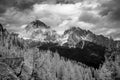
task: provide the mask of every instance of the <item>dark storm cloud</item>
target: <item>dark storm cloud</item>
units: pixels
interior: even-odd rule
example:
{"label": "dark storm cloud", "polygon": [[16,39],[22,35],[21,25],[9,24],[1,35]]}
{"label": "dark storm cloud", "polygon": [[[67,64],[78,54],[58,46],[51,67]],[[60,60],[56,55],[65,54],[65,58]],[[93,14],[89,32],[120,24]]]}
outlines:
{"label": "dark storm cloud", "polygon": [[69,3],[75,3],[79,1],[83,1],[81,0],[0,0],[0,14],[4,13],[8,8],[13,7],[18,10],[22,11],[27,9],[31,9],[32,8],[34,4],[47,3],[47,4],[51,3],[55,4],[60,3],[66,3],[64,4]]}
{"label": "dark storm cloud", "polygon": [[13,7],[17,9],[18,10],[23,10],[32,8],[32,7],[35,3],[39,3],[44,1],[46,0],[0,0],[0,13],[4,13],[7,9]]}
{"label": "dark storm cloud", "polygon": [[6,10],[1,4],[0,7],[0,13],[4,13]]}
{"label": "dark storm cloud", "polygon": [[89,23],[95,24],[99,22],[100,20],[100,18],[92,13],[84,12],[83,12],[81,16],[79,18],[80,21],[83,21]]}
{"label": "dark storm cloud", "polygon": [[15,1],[13,0],[12,1],[11,3],[10,0],[0,0],[0,14],[5,12],[7,8],[12,6],[13,5],[13,1]]}
{"label": "dark storm cloud", "polygon": [[108,16],[109,18],[110,19],[114,21],[120,21],[120,0],[112,0],[106,3],[102,4],[102,6],[103,10],[99,13],[103,16]]}

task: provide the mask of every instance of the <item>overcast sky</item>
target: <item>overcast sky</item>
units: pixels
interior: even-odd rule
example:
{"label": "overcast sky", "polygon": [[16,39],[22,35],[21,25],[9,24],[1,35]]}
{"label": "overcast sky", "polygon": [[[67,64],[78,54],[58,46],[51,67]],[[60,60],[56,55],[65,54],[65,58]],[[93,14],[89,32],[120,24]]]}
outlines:
{"label": "overcast sky", "polygon": [[48,25],[55,29],[61,33],[62,32],[66,29],[73,26],[77,26],[83,29],[91,30],[93,32],[97,34],[102,34],[106,36],[111,36],[115,38],[113,39],[120,39],[120,0],[0,0],[0,23],[2,23],[8,29],[12,31],[19,32],[21,31],[24,26],[37,18],[38,19],[39,19]]}

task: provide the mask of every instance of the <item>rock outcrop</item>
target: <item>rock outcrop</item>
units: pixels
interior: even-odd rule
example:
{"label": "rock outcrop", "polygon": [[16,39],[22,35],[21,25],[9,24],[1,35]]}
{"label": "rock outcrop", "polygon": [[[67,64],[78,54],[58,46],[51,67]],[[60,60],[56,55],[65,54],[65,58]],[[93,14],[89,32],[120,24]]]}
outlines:
{"label": "rock outcrop", "polygon": [[4,29],[1,23],[0,26],[0,38],[1,36],[4,37],[8,36],[9,33],[8,32],[5,28]]}
{"label": "rock outcrop", "polygon": [[8,80],[29,80],[30,77],[32,73],[30,75],[29,70],[29,66],[27,66],[24,62],[24,58],[20,57],[16,58],[0,58],[0,80],[5,80],[3,79]]}

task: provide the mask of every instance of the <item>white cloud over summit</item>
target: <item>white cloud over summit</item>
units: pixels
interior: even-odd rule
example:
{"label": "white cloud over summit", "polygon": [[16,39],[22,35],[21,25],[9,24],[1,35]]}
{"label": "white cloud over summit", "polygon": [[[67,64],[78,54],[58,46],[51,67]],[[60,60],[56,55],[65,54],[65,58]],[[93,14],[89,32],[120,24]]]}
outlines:
{"label": "white cloud over summit", "polygon": [[118,27],[120,23],[118,22],[120,21],[115,22],[111,22],[111,21],[108,15],[103,16],[103,15],[99,14],[106,8],[102,5],[108,3],[112,0],[79,0],[75,0],[76,2],[77,3],[60,4],[53,4],[53,2],[55,3],[56,0],[52,0],[52,2],[49,1],[49,5],[47,2],[42,3],[36,3],[32,5],[32,9],[27,9],[23,11],[20,11],[15,8],[16,7],[11,7],[7,9],[5,13],[0,17],[0,22],[4,22],[4,24],[8,24],[10,25],[6,27],[11,30],[15,29],[14,30],[14,31],[19,32],[23,29],[23,25],[25,25],[36,19],[36,18],[39,19],[48,25],[55,29],[60,33],[61,33],[66,29],[73,26],[77,26],[83,29],[91,30],[97,34],[102,34],[106,36],[111,36],[117,39],[118,39],[117,35],[120,34],[120,28]]}
{"label": "white cloud over summit", "polygon": [[[66,29],[73,26],[78,26],[84,29],[89,29],[95,26],[94,25],[93,23],[86,22],[81,20],[80,22],[80,19],[81,17],[85,15],[83,14],[89,13],[87,14],[92,14],[93,17],[93,15],[98,16],[98,13],[96,12],[97,10],[97,6],[99,6],[99,4],[95,2],[90,3],[86,1],[84,2],[81,3],[81,2],[74,4],[48,4],[50,5],[46,4],[35,4],[33,8],[33,12],[36,12],[34,13],[38,16],[36,17],[41,17],[41,15],[45,15],[39,20],[43,20],[43,22],[45,22],[49,25],[53,27],[60,32],[62,32]],[[95,4],[95,3],[97,4],[92,6],[92,4]],[[91,18],[93,18],[92,16]]]}

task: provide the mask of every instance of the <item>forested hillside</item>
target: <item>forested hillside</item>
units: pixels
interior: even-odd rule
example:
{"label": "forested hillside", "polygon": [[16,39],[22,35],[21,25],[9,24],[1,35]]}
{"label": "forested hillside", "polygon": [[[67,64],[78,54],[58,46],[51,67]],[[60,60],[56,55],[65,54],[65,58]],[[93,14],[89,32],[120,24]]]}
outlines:
{"label": "forested hillside", "polygon": [[36,42],[29,40],[25,40],[21,38],[18,37],[18,34],[13,33],[9,33],[6,29],[5,30],[1,24],[0,26],[0,80],[115,80],[120,79],[120,56],[119,52],[120,52],[118,48],[112,49],[114,48],[107,48],[91,42],[87,42],[86,40],[84,47],[83,48],[79,47],[82,45],[82,42],[81,42],[75,46],[79,46],[77,48],[71,47],[72,48],[66,47],[69,44],[62,45],[64,46],[59,46],[58,44],[54,43],[46,43]]}

